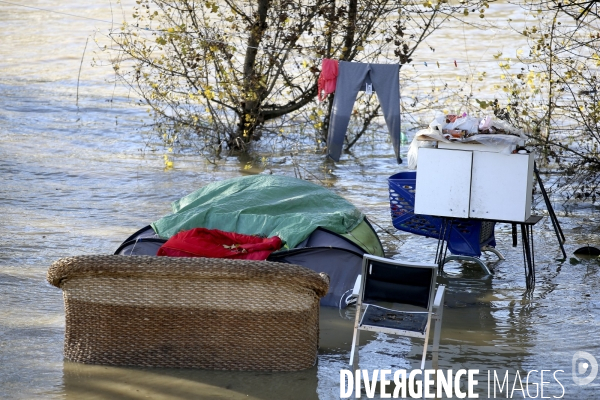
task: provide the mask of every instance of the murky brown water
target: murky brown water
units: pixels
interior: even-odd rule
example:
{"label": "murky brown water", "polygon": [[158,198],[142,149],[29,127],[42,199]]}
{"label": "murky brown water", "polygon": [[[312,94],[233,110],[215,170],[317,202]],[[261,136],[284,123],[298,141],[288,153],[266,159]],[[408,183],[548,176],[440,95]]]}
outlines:
{"label": "murky brown water", "polygon": [[[51,262],[62,256],[113,252],[128,234],[169,212],[170,202],[212,181],[262,171],[263,166],[244,171],[245,160],[230,157],[213,166],[194,156],[178,156],[174,170],[164,171],[160,149],[154,153],[136,129],[146,113],[128,104],[127,92],[108,83],[111,68],[89,67],[95,44],[90,40],[84,61],[79,90],[79,107],[75,106],[78,68],[85,43],[95,27],[105,32],[110,24],[0,3],[0,244],[0,399],[62,398],[81,399],[226,399],[330,399],[339,398],[339,372],[348,363],[353,310],[321,309],[321,347],[316,367],[296,373],[234,372],[128,368],[84,365],[63,361],[64,310],[60,291],[45,282],[45,273]],[[545,219],[535,228],[537,281],[536,291],[526,295],[521,252],[512,248],[509,226],[497,228],[498,247],[506,256],[506,261],[496,264],[493,257],[487,259],[497,274],[485,277],[474,264],[448,264],[441,280],[448,285],[440,351],[440,368],[480,369],[483,382],[489,369],[525,375],[531,370],[557,370],[567,398],[600,398],[600,377],[588,386],[576,386],[571,378],[572,358],[576,351],[586,351],[600,358],[600,265],[598,260],[580,260],[571,256],[574,249],[589,243],[600,247],[600,216],[598,207],[575,207],[572,214],[560,216],[567,238],[568,260],[559,262],[560,254],[549,220]],[[312,171],[333,190],[356,204],[375,222],[389,256],[418,261],[433,261],[436,242],[394,230],[390,222],[386,178],[404,167],[395,165],[388,142],[371,140],[335,165],[308,151],[265,163],[273,172],[316,180],[302,168]],[[366,337],[361,348],[361,368],[408,368],[417,366],[420,349],[409,341],[380,336]],[[26,5],[105,20],[111,19],[109,1],[87,6],[73,1],[37,0]],[[461,32],[460,51],[480,55],[481,42],[466,41]],[[513,42],[496,33],[494,48],[487,47],[484,52],[495,53],[499,47],[514,48]],[[543,396],[560,396],[561,390],[556,383],[547,385]],[[448,46],[456,37],[439,38],[438,57]],[[533,385],[540,375],[531,374],[530,393],[535,394]],[[481,399],[487,397],[486,384],[480,384]],[[512,15],[510,9],[502,8],[502,15]]]}

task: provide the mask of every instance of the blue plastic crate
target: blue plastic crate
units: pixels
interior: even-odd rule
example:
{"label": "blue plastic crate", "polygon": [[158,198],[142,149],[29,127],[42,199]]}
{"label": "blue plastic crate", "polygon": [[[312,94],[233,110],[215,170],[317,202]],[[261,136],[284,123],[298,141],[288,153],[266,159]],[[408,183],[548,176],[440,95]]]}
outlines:
{"label": "blue plastic crate", "polygon": [[[388,180],[389,186],[389,194],[392,222],[396,229],[432,238],[439,238],[443,218],[420,214],[414,214],[414,205],[416,189],[416,171],[408,172],[401,172],[391,176]],[[494,223],[490,223],[482,231],[482,224],[480,220],[452,218],[450,222],[451,226],[444,238],[448,244],[448,249],[452,254],[477,257],[481,256],[481,245],[495,246],[493,230]]]}

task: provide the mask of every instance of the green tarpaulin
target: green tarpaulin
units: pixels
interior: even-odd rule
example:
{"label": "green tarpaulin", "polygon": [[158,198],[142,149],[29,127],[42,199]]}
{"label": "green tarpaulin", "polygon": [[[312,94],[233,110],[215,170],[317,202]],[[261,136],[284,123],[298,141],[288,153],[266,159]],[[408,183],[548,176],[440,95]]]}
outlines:
{"label": "green tarpaulin", "polygon": [[[347,234],[359,226],[363,220],[363,214],[345,199],[318,185],[292,177],[265,175],[255,175],[230,179],[210,184],[172,203],[173,214],[164,217],[152,224],[153,229],[163,238],[169,238],[180,231],[200,227],[267,237],[278,236],[286,243],[286,247],[293,248],[312,233],[318,226],[340,234]],[[369,236],[376,236],[371,230]]]}

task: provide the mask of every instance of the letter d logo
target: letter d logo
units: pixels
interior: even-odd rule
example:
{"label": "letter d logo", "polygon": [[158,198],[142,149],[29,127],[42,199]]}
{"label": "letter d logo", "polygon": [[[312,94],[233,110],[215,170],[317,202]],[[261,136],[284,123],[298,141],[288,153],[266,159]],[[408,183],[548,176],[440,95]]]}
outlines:
{"label": "letter d logo", "polygon": [[[574,383],[581,386],[586,385],[590,383],[596,378],[598,371],[598,365],[597,361],[593,355],[587,352],[583,351],[577,351],[574,355],[572,361],[572,375]],[[583,375],[589,372],[588,377]]]}

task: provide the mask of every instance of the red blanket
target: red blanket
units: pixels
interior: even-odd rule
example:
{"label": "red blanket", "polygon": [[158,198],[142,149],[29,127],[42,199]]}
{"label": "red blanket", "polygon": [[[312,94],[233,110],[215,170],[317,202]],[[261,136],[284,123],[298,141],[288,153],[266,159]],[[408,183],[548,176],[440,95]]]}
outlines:
{"label": "red blanket", "polygon": [[158,249],[157,256],[225,258],[257,260],[265,260],[272,252],[277,250],[282,247],[282,242],[280,238],[276,236],[269,238],[226,232],[214,229],[196,228],[189,230],[180,232],[173,236]]}

